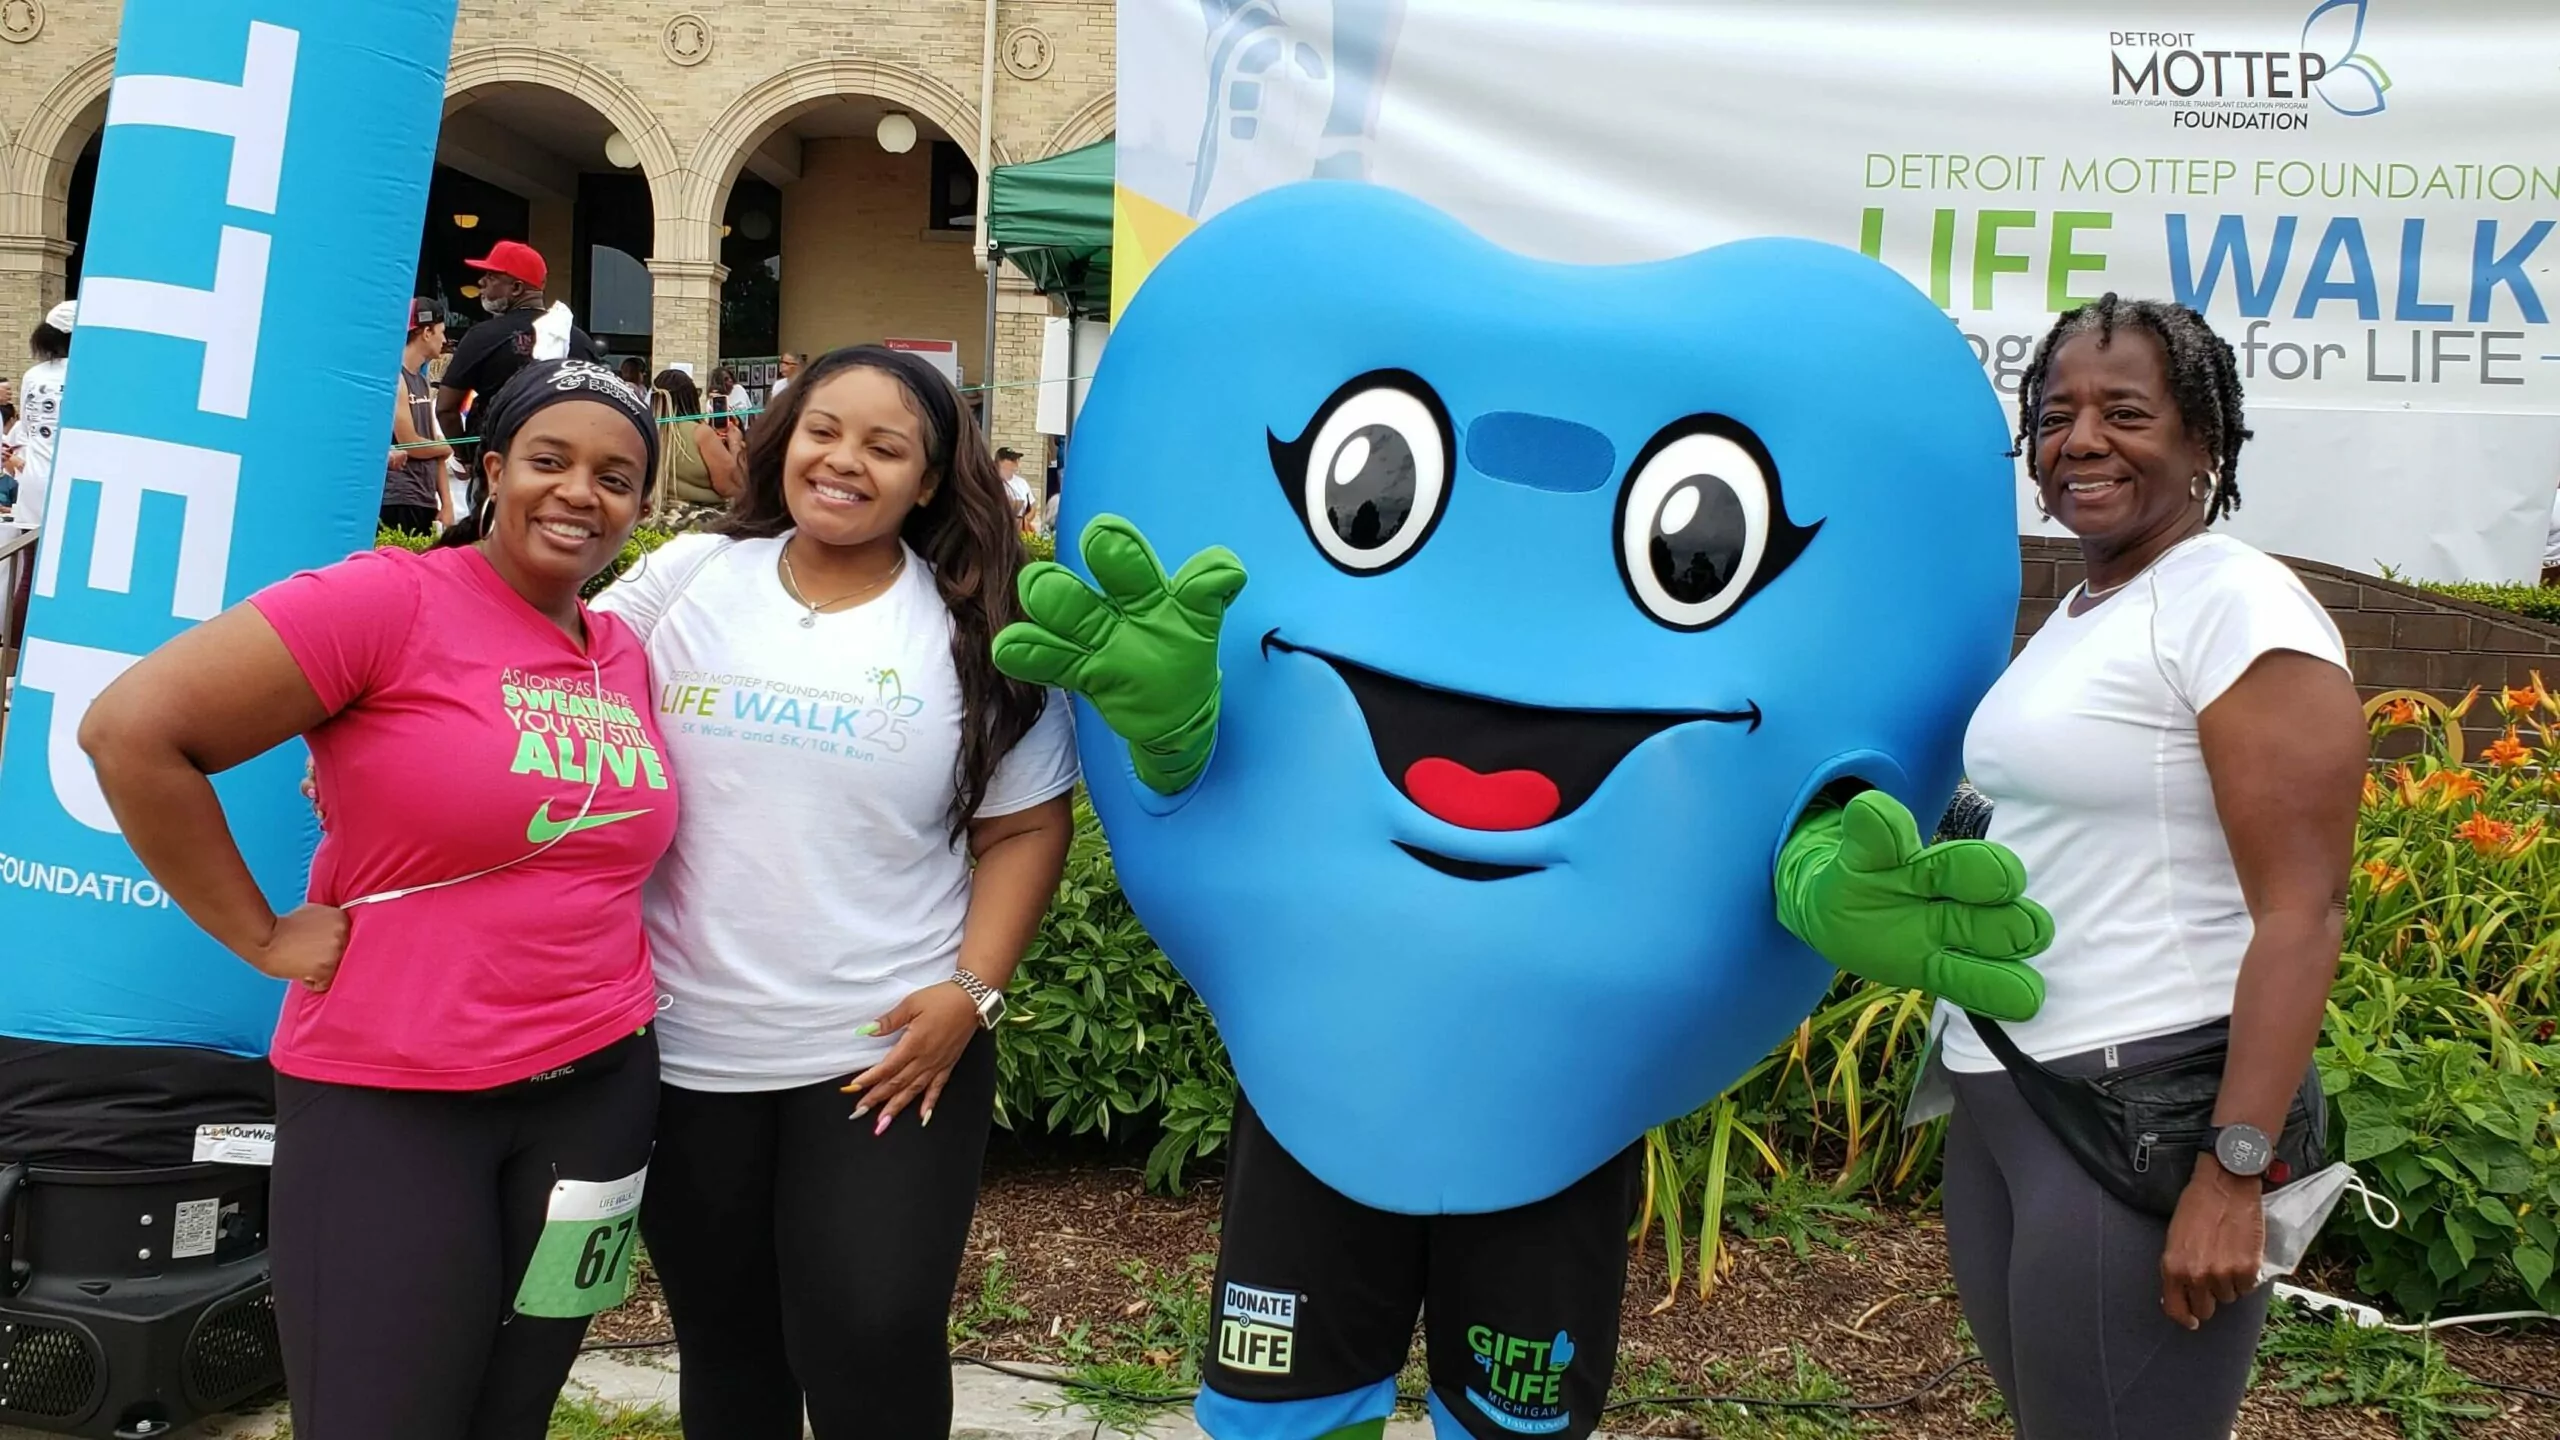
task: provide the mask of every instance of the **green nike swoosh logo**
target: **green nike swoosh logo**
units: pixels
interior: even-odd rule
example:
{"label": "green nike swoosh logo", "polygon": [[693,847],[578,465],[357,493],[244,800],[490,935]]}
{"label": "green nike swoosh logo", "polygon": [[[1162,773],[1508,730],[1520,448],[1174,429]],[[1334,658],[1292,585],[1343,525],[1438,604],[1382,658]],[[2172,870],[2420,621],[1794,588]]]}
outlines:
{"label": "green nike swoosh logo", "polygon": [[525,839],[532,844],[545,845],[574,832],[593,829],[651,813],[646,809],[604,814],[594,814],[565,821],[555,821],[550,817],[547,799],[528,823]]}

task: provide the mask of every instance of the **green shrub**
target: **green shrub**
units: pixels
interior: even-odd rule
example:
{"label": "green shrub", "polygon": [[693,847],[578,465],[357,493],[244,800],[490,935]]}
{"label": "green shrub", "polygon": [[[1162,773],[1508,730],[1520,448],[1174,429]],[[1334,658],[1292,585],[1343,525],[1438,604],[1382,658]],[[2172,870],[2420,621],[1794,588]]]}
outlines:
{"label": "green shrub", "polygon": [[[582,589],[582,595],[591,598],[606,588],[641,557],[675,538],[677,532],[650,526],[642,526],[634,531],[616,560]],[[375,546],[405,549],[414,552],[423,552],[435,543],[433,538],[381,527],[377,532]]]}
{"label": "green shrub", "polygon": [[2560,623],[2560,589],[2526,584],[2497,584],[2470,582],[2421,582],[2419,588],[2546,622]]}
{"label": "green shrub", "polygon": [[1234,1075],[1206,1008],[1150,939],[1121,891],[1100,826],[1081,793],[1075,805],[1076,832],[1062,884],[1016,976],[999,1049],[998,1121],[1055,1134],[1112,1136],[1152,1128],[1157,1136],[1145,1173],[1150,1187],[1179,1189],[1190,1167],[1224,1145],[1235,1092]]}
{"label": "green shrub", "polygon": [[1037,561],[1056,559],[1056,542],[1054,536],[1047,534],[1036,534],[1024,536],[1024,547],[1030,560]]}

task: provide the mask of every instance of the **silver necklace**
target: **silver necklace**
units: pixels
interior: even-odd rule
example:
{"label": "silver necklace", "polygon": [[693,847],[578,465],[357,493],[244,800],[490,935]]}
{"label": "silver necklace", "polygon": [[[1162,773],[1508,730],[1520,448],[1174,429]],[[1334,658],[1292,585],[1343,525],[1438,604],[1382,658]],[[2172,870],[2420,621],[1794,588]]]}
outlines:
{"label": "silver necklace", "polygon": [[906,556],[903,547],[888,574],[844,596],[818,604],[810,603],[798,584],[788,554],[788,541],[779,552],[781,577],[790,598],[807,612],[798,623],[803,629],[814,629],[820,612],[860,599],[864,599],[893,583],[903,571]]}

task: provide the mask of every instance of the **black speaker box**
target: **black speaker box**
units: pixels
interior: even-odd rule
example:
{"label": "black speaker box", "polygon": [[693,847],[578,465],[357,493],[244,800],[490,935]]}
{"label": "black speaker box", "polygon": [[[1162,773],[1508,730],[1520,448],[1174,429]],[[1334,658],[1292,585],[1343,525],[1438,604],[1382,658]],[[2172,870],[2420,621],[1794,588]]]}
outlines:
{"label": "black speaker box", "polygon": [[210,1164],[115,1170],[13,1164],[0,1169],[0,1385],[0,1422],[97,1440],[154,1440],[194,1420],[232,1408],[282,1384],[282,1366],[267,1269],[267,1172],[260,1168]]}

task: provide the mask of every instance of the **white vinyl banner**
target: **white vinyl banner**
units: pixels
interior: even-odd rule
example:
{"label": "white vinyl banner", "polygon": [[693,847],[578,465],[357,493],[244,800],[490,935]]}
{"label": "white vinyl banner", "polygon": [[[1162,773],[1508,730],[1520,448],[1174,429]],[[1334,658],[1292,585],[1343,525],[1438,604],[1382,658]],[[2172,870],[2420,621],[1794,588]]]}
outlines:
{"label": "white vinyl banner", "polygon": [[[2560,236],[2560,11],[2545,0],[2205,0],[1882,3],[1869,0],[1120,0],[1118,177],[1124,196],[1194,224],[1250,193],[1319,175],[1364,179],[1416,194],[1511,248],[1549,258],[1609,264],[1666,257],[1753,235],[1798,235],[1860,248],[1893,265],[1950,312],[2007,398],[2054,313],[2109,291],[2194,304],[2238,351],[2255,438],[2238,469],[2246,506],[2228,529],[2276,552],[2441,579],[2530,579],[2537,571],[2560,474]],[[2021,477],[2021,530],[2043,530]],[[1237,279],[1285,293],[1286,276]]]}

